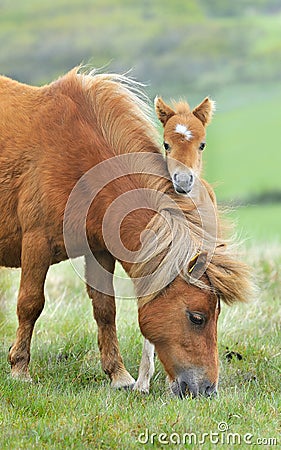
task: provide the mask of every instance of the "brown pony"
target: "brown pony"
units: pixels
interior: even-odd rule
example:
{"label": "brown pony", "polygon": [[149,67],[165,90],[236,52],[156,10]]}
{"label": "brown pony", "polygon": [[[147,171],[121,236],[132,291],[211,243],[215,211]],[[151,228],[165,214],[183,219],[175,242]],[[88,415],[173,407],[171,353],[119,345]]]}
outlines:
{"label": "brown pony", "polygon": [[156,96],[155,103],[155,107],[156,113],[164,128],[164,147],[166,155],[168,169],[176,192],[183,195],[190,194],[196,199],[195,186],[199,183],[203,183],[216,206],[216,198],[213,189],[205,180],[201,178],[202,166],[202,153],[206,145],[206,127],[211,121],[215,108],[215,102],[211,100],[207,97],[195,108],[191,111],[187,102],[182,101],[174,104],[173,109],[160,98]]}
{"label": "brown pony", "polygon": [[115,307],[113,276],[115,261],[119,260],[127,273],[133,279],[138,300],[139,322],[143,335],[152,343],[172,383],[173,391],[182,397],[185,393],[210,395],[216,391],[218,379],[217,322],[220,309],[219,297],[227,303],[246,300],[251,291],[248,267],[233,256],[228,249],[217,245],[215,233],[208,226],[208,214],[197,214],[201,204],[204,212],[209,197],[202,189],[196,210],[193,202],[174,193],[164,161],[160,153],[154,128],[149,118],[146,104],[135,91],[135,85],[126,78],[118,75],[80,74],[76,69],[49,85],[41,87],[31,87],[1,76],[0,167],[0,266],[22,267],[17,309],[19,323],[15,340],[8,354],[13,376],[29,380],[30,345],[34,326],[44,307],[44,283],[50,265],[71,258],[85,256],[87,290],[92,301],[94,314],[98,327],[98,341],[103,369],[109,376],[114,387],[132,386],[134,380],[125,368],[119,351],[115,323]]}

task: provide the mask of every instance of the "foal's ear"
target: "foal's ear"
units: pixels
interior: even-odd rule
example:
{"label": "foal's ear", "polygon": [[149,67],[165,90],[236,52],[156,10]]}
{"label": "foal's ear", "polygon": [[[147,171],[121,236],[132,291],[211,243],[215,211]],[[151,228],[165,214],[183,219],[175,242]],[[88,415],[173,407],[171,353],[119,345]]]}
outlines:
{"label": "foal's ear", "polygon": [[215,102],[207,97],[191,112],[202,122],[202,123],[204,127],[208,125],[211,121],[213,115],[215,111]]}
{"label": "foal's ear", "polygon": [[174,115],[175,115],[175,111],[166,104],[165,103],[160,97],[156,97],[154,101],[155,109],[157,115],[160,121],[162,122],[163,126],[165,126],[168,120]]}

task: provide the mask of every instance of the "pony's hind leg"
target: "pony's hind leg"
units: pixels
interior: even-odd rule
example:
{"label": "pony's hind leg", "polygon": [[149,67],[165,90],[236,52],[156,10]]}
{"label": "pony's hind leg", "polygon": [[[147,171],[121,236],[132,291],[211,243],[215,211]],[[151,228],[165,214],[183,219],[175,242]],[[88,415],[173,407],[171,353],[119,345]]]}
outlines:
{"label": "pony's hind leg", "polygon": [[86,270],[87,292],[92,301],[94,317],[98,326],[98,344],[100,352],[103,371],[111,378],[111,384],[114,388],[131,387],[134,385],[135,381],[125,368],[119,349],[115,323],[116,311],[113,283],[113,275],[115,264],[114,258],[107,251],[97,252],[92,256],[85,257],[86,265]]}
{"label": "pony's hind leg", "polygon": [[30,357],[30,345],[34,326],[44,307],[44,285],[45,279],[50,263],[50,250],[46,240],[37,236],[32,233],[28,233],[23,237],[22,246],[22,271],[17,305],[18,327],[15,341],[10,349],[8,358],[11,365],[12,375],[15,378],[31,381],[28,368]]}
{"label": "pony's hind leg", "polygon": [[154,373],[154,345],[150,343],[146,338],[144,341],[141,361],[140,364],[138,378],[135,384],[133,389],[143,393],[148,394],[150,386],[150,381]]}

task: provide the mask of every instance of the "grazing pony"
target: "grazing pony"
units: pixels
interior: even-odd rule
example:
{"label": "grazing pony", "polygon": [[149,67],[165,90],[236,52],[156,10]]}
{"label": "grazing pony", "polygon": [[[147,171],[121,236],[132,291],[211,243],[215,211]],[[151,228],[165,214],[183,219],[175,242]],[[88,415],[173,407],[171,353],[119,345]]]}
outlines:
{"label": "grazing pony", "polygon": [[175,191],[179,194],[185,195],[190,193],[196,199],[196,193],[194,196],[195,185],[199,183],[203,183],[216,206],[216,200],[215,195],[210,185],[204,179],[200,178],[202,169],[202,153],[206,145],[206,127],[211,121],[215,108],[215,103],[207,97],[195,108],[191,111],[188,103],[182,101],[175,104],[173,109],[169,106],[160,98],[156,96],[155,103],[155,107],[156,113],[164,128],[164,147],[166,155],[168,169]]}
{"label": "grazing pony", "polygon": [[114,262],[118,259],[134,283],[138,304],[139,325],[144,337],[152,343],[170,379],[174,394],[210,395],[216,391],[218,379],[217,324],[221,299],[228,303],[247,299],[251,291],[249,268],[233,256],[229,250],[218,245],[215,234],[208,225],[208,214],[198,214],[198,208],[205,208],[209,198],[202,188],[196,210],[193,201],[175,194],[163,159],[158,146],[154,127],[151,122],[147,105],[136,91],[136,85],[123,76],[102,74],[80,74],[77,68],[43,88],[28,86],[0,76],[1,98],[0,142],[0,265],[8,267],[22,267],[17,306],[18,326],[15,340],[8,353],[13,377],[29,380],[30,345],[34,326],[44,307],[44,283],[50,265],[71,258],[84,256],[87,288],[98,328],[98,342],[103,370],[108,374],[114,387],[133,386],[134,380],[125,368],[119,350],[115,322],[115,303],[113,282]]}

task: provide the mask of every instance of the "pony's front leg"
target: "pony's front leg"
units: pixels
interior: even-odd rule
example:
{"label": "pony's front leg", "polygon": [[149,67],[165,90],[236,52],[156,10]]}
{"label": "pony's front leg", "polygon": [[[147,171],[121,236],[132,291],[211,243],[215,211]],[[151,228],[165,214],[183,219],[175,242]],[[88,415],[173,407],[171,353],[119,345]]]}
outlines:
{"label": "pony's front leg", "polygon": [[144,341],[141,362],[140,364],[138,378],[135,384],[133,389],[143,393],[148,394],[150,386],[150,381],[154,373],[154,345],[150,343],[146,338]]}
{"label": "pony's front leg", "polygon": [[28,368],[30,357],[30,344],[35,323],[42,311],[44,306],[44,283],[51,259],[50,250],[47,240],[33,233],[27,233],[23,236],[22,247],[21,264],[22,268],[17,307],[18,323],[19,323],[15,341],[10,349],[8,358],[11,365],[12,375],[15,378],[31,381]]}
{"label": "pony's front leg", "polygon": [[98,344],[101,356],[101,362],[103,370],[111,379],[111,384],[114,388],[131,387],[135,382],[134,378],[126,370],[119,350],[119,346],[117,337],[115,320],[116,316],[116,310],[113,283],[113,274],[115,265],[115,261],[109,252],[104,251],[102,252],[97,252],[92,256],[85,257],[86,265],[86,270],[87,292],[92,301],[94,317],[98,326]]}

